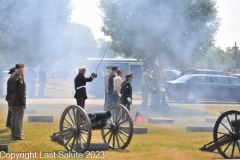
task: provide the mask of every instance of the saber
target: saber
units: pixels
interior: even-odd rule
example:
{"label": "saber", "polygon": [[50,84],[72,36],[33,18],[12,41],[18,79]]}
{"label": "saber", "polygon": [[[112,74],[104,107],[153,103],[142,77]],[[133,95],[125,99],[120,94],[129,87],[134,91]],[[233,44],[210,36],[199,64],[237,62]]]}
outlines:
{"label": "saber", "polygon": [[96,72],[103,59],[107,51],[109,46],[107,46],[107,47],[102,58],[99,63],[96,69],[95,70]]}

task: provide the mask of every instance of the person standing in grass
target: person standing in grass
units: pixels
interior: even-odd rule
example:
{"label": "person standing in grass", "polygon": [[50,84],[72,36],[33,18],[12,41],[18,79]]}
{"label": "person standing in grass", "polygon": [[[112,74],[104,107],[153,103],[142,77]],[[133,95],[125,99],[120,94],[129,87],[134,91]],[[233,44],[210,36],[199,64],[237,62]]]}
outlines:
{"label": "person standing in grass", "polygon": [[24,64],[19,63],[21,64],[15,64],[15,74],[10,80],[10,99],[9,97],[10,105],[10,109],[12,113],[11,120],[11,127],[12,137],[11,135],[12,140],[23,140],[26,139],[21,136],[22,130],[22,125],[24,113],[24,109],[26,108],[26,85],[23,77],[24,71]]}
{"label": "person standing in grass", "polygon": [[118,68],[117,66],[112,66],[112,71],[109,76],[109,79],[108,92],[109,97],[108,102],[108,107],[112,105],[114,102],[113,96],[114,92],[114,88],[113,83],[114,83],[114,79],[116,76]]}
{"label": "person standing in grass", "polygon": [[5,100],[8,102],[8,113],[7,117],[6,126],[7,127],[11,129],[11,118],[12,112],[10,110],[10,104],[9,106],[10,102],[10,81],[13,76],[14,76],[15,72],[15,68],[11,68],[10,70],[9,68],[9,72],[10,76],[7,82],[7,92]]}
{"label": "person standing in grass", "polygon": [[114,83],[113,84],[114,88],[114,92],[113,96],[114,100],[114,104],[120,104],[121,92],[121,88],[123,80],[122,79],[123,71],[122,69],[118,69],[117,71],[117,75],[114,79]]}
{"label": "person standing in grass", "polygon": [[108,90],[109,80],[109,76],[112,71],[112,67],[111,66],[107,66],[106,69],[107,69],[105,75],[104,76],[104,80],[105,94],[104,106],[104,110],[106,110],[108,106]]}
{"label": "person standing in grass", "polygon": [[[132,87],[130,82],[132,81],[133,77],[132,73],[125,75],[126,79],[122,84],[121,91],[121,104],[127,108],[130,113],[130,106],[132,103]],[[128,118],[126,116],[126,114],[124,114],[123,119],[124,119]]]}
{"label": "person standing in grass", "polygon": [[92,75],[89,77],[85,77],[86,67],[87,66],[84,66],[79,68],[79,72],[75,79],[74,78],[75,88],[75,93],[74,98],[76,99],[77,103],[77,105],[82,107],[84,110],[85,103],[85,99],[87,99],[86,86],[86,82],[90,82],[95,78],[97,77],[97,71],[93,71]]}
{"label": "person standing in grass", "polygon": [[3,71],[1,67],[1,64],[0,66],[0,99],[3,95],[3,79],[4,81]]}

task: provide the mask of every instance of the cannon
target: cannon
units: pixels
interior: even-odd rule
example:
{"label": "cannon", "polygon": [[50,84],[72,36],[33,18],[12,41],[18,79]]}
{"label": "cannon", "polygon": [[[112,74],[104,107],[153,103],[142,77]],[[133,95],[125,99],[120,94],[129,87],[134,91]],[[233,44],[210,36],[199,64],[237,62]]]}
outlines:
{"label": "cannon", "polygon": [[61,116],[59,128],[59,132],[57,132],[50,136],[52,141],[61,143],[67,151],[81,153],[86,152],[90,144],[92,134],[92,130],[101,130],[101,134],[104,142],[108,144],[109,148],[116,149],[125,149],[129,144],[132,138],[133,130],[133,122],[130,114],[126,107],[122,105],[118,104],[110,105],[106,111],[92,112],[87,112],[79,106],[75,105],[68,106],[63,112]]}
{"label": "cannon", "polygon": [[200,150],[213,152],[215,150],[225,158],[232,159],[240,158],[240,112],[235,110],[230,110],[232,111],[227,111],[222,114],[217,120],[214,126],[213,131],[213,141],[203,146]]}

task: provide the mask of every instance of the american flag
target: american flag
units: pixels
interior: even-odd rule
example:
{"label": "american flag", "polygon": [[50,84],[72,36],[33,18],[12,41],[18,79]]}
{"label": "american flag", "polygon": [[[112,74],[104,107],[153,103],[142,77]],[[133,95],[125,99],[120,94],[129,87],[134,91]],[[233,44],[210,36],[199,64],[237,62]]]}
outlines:
{"label": "american flag", "polygon": [[138,113],[140,112],[137,112],[135,117],[133,121],[136,125],[137,125],[144,121],[143,117]]}

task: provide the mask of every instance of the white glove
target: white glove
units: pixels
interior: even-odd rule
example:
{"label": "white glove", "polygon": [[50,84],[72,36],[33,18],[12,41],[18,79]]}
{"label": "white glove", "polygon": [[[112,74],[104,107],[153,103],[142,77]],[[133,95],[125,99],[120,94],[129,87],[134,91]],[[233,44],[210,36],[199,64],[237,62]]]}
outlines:
{"label": "white glove", "polygon": [[93,74],[97,75],[97,71],[95,70],[91,73],[95,73]]}
{"label": "white glove", "polygon": [[120,93],[118,94],[121,99],[121,94]]}
{"label": "white glove", "polygon": [[127,97],[129,98],[127,98],[128,102],[131,102],[131,98]]}

